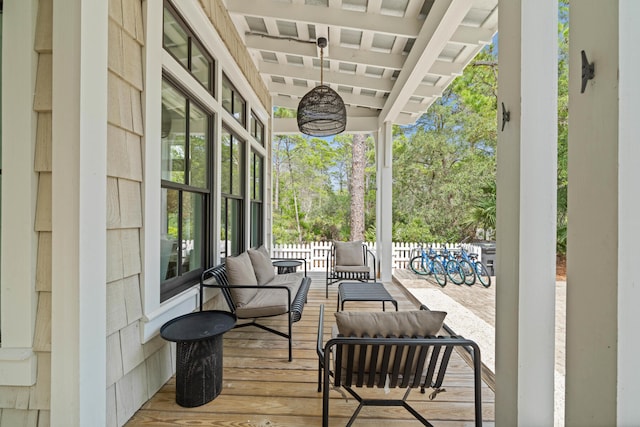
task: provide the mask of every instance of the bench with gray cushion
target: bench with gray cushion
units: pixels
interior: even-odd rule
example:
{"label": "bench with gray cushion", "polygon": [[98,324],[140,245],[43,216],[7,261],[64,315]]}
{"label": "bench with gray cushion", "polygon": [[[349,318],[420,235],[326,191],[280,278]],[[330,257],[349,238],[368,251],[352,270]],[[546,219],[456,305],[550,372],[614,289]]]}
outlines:
{"label": "bench with gray cushion", "polygon": [[345,280],[358,281],[375,281],[377,276],[376,271],[376,261],[374,255],[362,241],[344,242],[334,241],[330,250],[327,255],[326,270],[326,296],[328,299],[328,286],[337,282]]}
{"label": "bench with gray cushion", "polygon": [[[406,401],[412,388],[420,388],[423,394],[427,388],[433,389],[428,398],[432,400],[440,393],[446,391],[443,387],[445,376],[451,355],[456,348],[468,350],[473,358],[475,423],[478,427],[482,425],[481,388],[481,361],[479,348],[475,342],[456,336],[435,336],[441,329],[446,312],[422,310],[394,312],[335,312],[336,321],[330,341],[323,345],[323,306],[321,306],[318,330],[317,351],[319,359],[318,392],[323,391],[323,426],[329,426],[329,394],[332,378],[335,388],[342,387],[360,403],[346,426],[352,425],[363,406],[402,406],[424,425],[432,425]],[[363,398],[353,389],[363,387],[392,388],[407,389],[402,399],[383,399]]]}
{"label": "bench with gray cushion", "polygon": [[[228,257],[224,263],[208,269],[202,273],[200,283],[200,310],[203,310],[203,290],[207,287],[220,289],[231,312],[235,314],[238,319],[247,319],[252,321],[245,323],[238,323],[236,327],[254,326],[283,337],[289,339],[289,361],[292,361],[292,324],[301,319],[311,281],[304,273],[300,272],[276,275],[271,260],[264,248],[250,250],[235,257]],[[256,322],[257,319],[276,316],[287,315],[288,319],[288,329],[286,333]]]}

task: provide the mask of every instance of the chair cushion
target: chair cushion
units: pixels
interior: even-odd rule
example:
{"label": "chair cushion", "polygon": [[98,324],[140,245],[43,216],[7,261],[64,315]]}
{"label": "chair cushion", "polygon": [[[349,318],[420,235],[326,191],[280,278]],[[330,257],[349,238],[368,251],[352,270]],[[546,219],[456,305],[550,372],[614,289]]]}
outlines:
{"label": "chair cushion", "polygon": [[335,272],[340,273],[369,273],[370,271],[370,267],[368,266],[348,266],[336,265],[335,268]]}
{"label": "chair cushion", "polygon": [[386,337],[393,335],[397,337],[406,336],[430,336],[437,335],[441,328],[447,313],[442,311],[418,310],[412,311],[384,312],[335,312],[336,321],[339,333],[345,336],[356,336],[361,337],[366,334],[371,337],[379,335]]}
{"label": "chair cushion", "polygon": [[275,275],[274,268],[272,263],[268,255],[265,255],[266,250],[263,251],[259,249],[250,249],[247,251],[250,258],[257,281],[258,285],[263,285],[269,282],[274,279]]}
{"label": "chair cushion", "polygon": [[335,248],[335,266],[360,266],[364,265],[363,245],[363,241],[355,241],[353,242],[334,242]]}
{"label": "chair cushion", "polygon": [[[269,285],[259,288],[255,296],[248,304],[238,308],[236,312],[237,317],[241,319],[255,318],[260,317],[273,316],[287,313],[288,308],[287,299],[287,293],[285,289],[269,289]],[[290,289],[291,301],[295,298],[301,282],[302,281],[298,280],[287,283],[280,283]]]}
{"label": "chair cushion", "polygon": [[[234,257],[227,257],[225,261],[225,268],[230,285],[257,285],[257,281],[249,255],[245,251],[241,254]],[[253,288],[236,288],[230,287],[231,296],[236,306],[241,307],[245,305],[256,295],[257,289]]]}

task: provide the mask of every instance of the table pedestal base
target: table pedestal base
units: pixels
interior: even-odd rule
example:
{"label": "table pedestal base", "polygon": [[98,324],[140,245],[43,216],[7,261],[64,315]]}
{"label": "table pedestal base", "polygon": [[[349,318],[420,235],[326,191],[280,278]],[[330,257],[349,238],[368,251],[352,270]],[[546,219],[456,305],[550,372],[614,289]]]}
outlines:
{"label": "table pedestal base", "polygon": [[209,339],[198,341],[177,342],[176,369],[176,402],[182,407],[194,407],[203,405],[218,396],[222,389],[223,367],[223,338],[220,334]]}

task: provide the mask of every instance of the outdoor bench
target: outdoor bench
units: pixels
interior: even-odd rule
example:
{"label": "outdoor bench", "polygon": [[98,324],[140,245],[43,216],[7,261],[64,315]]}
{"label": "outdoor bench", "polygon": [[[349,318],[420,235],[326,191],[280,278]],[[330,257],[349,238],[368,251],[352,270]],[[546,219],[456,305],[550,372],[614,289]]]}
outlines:
{"label": "outdoor bench", "polygon": [[[311,282],[310,278],[300,272],[274,275],[272,279],[262,284],[250,283],[250,280],[230,280],[227,265],[232,259],[228,258],[226,262],[206,270],[202,273],[200,283],[200,308],[202,312],[203,292],[204,288],[219,288],[231,312],[235,314],[238,319],[250,319],[250,322],[236,324],[236,327],[254,326],[288,339],[289,343],[289,361],[292,361],[292,324],[301,319]],[[265,325],[257,323],[257,319],[277,316],[287,314],[288,320],[288,329],[286,333]],[[253,275],[252,265],[244,266],[243,271],[249,270]]]}

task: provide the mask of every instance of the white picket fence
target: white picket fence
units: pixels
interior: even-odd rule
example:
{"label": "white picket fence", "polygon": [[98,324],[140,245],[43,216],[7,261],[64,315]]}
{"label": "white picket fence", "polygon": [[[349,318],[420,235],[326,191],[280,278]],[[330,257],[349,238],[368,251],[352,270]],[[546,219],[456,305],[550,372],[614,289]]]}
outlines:
{"label": "white picket fence", "polygon": [[[312,242],[300,244],[286,244],[276,245],[271,249],[271,257],[294,258],[305,259],[307,264],[307,271],[326,271],[326,267],[328,255],[331,248],[331,242],[326,241]],[[430,246],[437,248],[444,246],[448,248],[455,248],[462,247],[469,252],[478,254],[480,261],[482,252],[480,246],[472,244],[448,243],[444,244],[438,243],[418,243],[394,242],[392,245],[392,267],[402,269],[408,268],[408,262],[416,252],[416,248],[422,247],[426,248]],[[369,249],[375,254],[377,259],[375,242],[366,242]]]}

